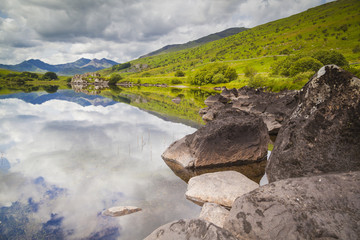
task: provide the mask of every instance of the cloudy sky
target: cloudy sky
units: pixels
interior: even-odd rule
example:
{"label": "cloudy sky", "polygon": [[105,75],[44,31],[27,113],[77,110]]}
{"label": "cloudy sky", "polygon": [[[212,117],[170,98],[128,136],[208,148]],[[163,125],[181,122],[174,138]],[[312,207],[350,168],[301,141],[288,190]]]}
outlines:
{"label": "cloudy sky", "polygon": [[82,57],[91,58],[108,58],[120,62],[131,60],[169,44],[182,43],[216,32],[232,27],[252,27],[297,13],[329,1],[329,0],[187,0],[47,0],[0,0],[0,63],[7,64],[15,64],[27,59],[36,58],[52,64],[56,64],[74,61]]}

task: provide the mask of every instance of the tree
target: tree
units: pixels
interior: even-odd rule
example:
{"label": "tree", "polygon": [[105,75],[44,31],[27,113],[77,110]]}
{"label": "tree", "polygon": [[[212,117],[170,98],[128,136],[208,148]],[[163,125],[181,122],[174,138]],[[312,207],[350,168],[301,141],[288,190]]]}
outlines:
{"label": "tree", "polygon": [[109,81],[109,85],[116,85],[117,82],[122,79],[121,75],[119,74],[112,74]]}
{"label": "tree", "polygon": [[348,61],[345,58],[342,54],[336,51],[332,50],[328,51],[324,50],[321,50],[313,54],[312,57],[316,59],[322,63],[324,65],[333,64],[337,65],[341,67],[348,67],[349,65]]}
{"label": "tree", "polygon": [[300,59],[299,59],[293,63],[289,70],[290,76],[294,76],[300,73],[311,71],[317,71],[324,65],[319,61],[311,57],[304,57]]}
{"label": "tree", "polygon": [[44,80],[57,80],[58,78],[57,74],[53,72],[46,72],[43,77]]}
{"label": "tree", "polygon": [[235,80],[238,76],[235,69],[225,64],[217,63],[213,63],[215,64],[209,64],[199,69],[189,77],[192,85],[201,85],[222,83],[226,83]]}

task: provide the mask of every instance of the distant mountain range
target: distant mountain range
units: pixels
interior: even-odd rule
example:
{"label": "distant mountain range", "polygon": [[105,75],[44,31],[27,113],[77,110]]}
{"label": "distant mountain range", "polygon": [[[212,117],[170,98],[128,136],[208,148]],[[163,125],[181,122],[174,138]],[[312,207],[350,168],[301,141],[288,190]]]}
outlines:
{"label": "distant mountain range", "polygon": [[38,59],[31,59],[15,65],[6,65],[0,64],[0,68],[17,71],[43,72],[54,72],[60,75],[68,75],[81,74],[87,72],[92,72],[111,67],[112,66],[118,64],[117,62],[105,58],[99,59],[91,59],[82,58],[74,62],[64,64],[60,64],[54,65],[48,64]]}
{"label": "distant mountain range", "polygon": [[20,99],[26,102],[34,104],[41,104],[48,101],[53,100],[62,100],[76,103],[82,106],[91,106],[89,105],[98,106],[104,106],[104,107],[118,103],[117,101],[98,95],[88,95],[84,93],[77,93],[71,90],[60,90],[55,93],[38,92],[24,93],[17,93],[5,95],[0,95],[0,99],[4,99],[13,98]]}
{"label": "distant mountain range", "polygon": [[170,52],[180,51],[181,50],[196,47],[201,45],[207,43],[231,36],[241,32],[247,30],[247,28],[241,27],[238,27],[234,28],[230,28],[223,31],[211,34],[193,41],[190,41],[184,44],[176,44],[168,45],[162,48],[155,51],[149,53],[140,57],[141,58],[158,55]]}

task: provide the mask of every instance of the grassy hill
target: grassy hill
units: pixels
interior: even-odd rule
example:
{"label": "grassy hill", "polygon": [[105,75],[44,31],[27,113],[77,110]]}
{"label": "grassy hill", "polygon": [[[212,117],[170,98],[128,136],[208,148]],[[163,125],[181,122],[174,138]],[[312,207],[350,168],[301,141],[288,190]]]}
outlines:
{"label": "grassy hill", "polygon": [[153,56],[171,52],[174,52],[182,50],[196,47],[206,43],[218,40],[233,35],[246,30],[248,29],[242,27],[240,28],[230,28],[223,31],[211,34],[193,41],[188,42],[184,44],[176,44],[168,45],[164,47],[153,52],[152,52],[140,57],[140,58]]}
{"label": "grassy hill", "polygon": [[99,71],[104,75],[110,75],[116,73],[120,73],[126,81],[146,83],[180,83],[184,85],[190,85],[189,77],[174,77],[176,70],[184,71],[186,76],[190,76],[198,69],[213,63],[224,63],[234,68],[239,76],[237,80],[222,85],[230,87],[239,87],[249,84],[250,78],[245,76],[246,68],[250,66],[258,73],[257,75],[264,85],[280,85],[279,90],[283,88],[301,88],[312,72],[291,78],[273,74],[272,69],[276,63],[283,60],[289,56],[300,54],[309,56],[319,50],[334,50],[344,55],[352,68],[360,69],[360,0],[340,0],[319,6],[298,14],[261,25],[234,35],[193,48],[137,59],[130,62],[131,66],[120,71],[111,68]]}

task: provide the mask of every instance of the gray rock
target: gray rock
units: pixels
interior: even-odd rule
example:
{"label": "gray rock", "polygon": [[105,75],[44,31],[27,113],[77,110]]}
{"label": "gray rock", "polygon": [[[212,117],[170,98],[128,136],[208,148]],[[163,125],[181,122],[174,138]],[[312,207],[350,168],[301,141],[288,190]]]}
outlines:
{"label": "gray rock", "polygon": [[137,207],[131,206],[118,206],[116,207],[112,207],[106,210],[102,213],[103,215],[108,216],[115,217],[122,216],[134,213],[142,210],[142,209]]}
{"label": "gray rock", "polygon": [[202,210],[200,214],[199,218],[210,222],[216,225],[217,226],[222,228],[225,221],[225,220],[229,214],[229,210],[217,204],[213,203],[204,203]]}
{"label": "gray rock", "polygon": [[233,235],[239,239],[257,239],[261,240],[270,239],[360,239],[360,172],[351,172],[353,173],[331,174],[318,176],[287,179],[268,184],[238,198],[234,203],[227,220],[225,221],[224,228],[230,231]]}
{"label": "gray rock", "polygon": [[232,171],[224,171],[218,172],[205,174],[191,178],[188,184],[187,191],[185,194],[186,198],[202,206],[205,202],[215,203],[227,207],[231,207],[236,198],[255,189],[259,187],[259,185],[242,174],[238,172]]}
{"label": "gray rock", "polygon": [[[267,148],[269,138],[267,129],[261,118],[231,108],[221,112],[221,115],[198,130],[194,133],[186,136],[170,145],[167,150],[163,153],[162,157],[169,167],[179,176],[186,176],[204,172],[208,169],[221,168],[227,166],[239,166],[246,169],[245,175],[252,179],[259,181],[264,172],[262,169],[263,163],[266,162]],[[193,172],[188,175],[187,172]]]}
{"label": "gray rock", "polygon": [[211,106],[215,103],[225,103],[229,100],[228,99],[219,94],[215,94],[210,96],[204,101],[205,105],[210,106]]}
{"label": "gray rock", "polygon": [[199,219],[193,219],[191,220],[180,220],[169,223],[162,226],[155,230],[155,231],[145,238],[145,240],[212,240],[216,239],[229,240],[238,240],[229,233],[229,232],[223,229],[218,227],[213,224],[203,220]]}
{"label": "gray rock", "polygon": [[[290,116],[297,104],[297,91],[283,91],[279,93],[268,92],[261,89],[253,89],[248,87],[244,87],[238,90],[232,89],[230,90],[224,89],[220,96],[212,96],[207,99],[209,107],[199,112],[205,122],[212,121],[217,117],[222,109],[232,107],[258,116],[262,118],[268,128],[269,134],[276,135],[281,127],[284,120]],[[214,107],[214,103],[221,103],[222,107],[218,106]],[[225,98],[220,101],[221,97]]]}
{"label": "gray rock", "polygon": [[277,138],[267,166],[266,172],[270,182],[293,177],[309,176],[335,172],[343,172],[360,170],[360,79],[334,65],[327,65],[320,69],[318,73],[305,85],[301,91],[299,104],[290,117],[284,124]]}

